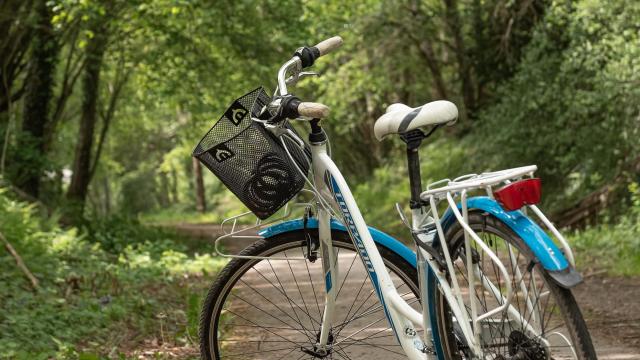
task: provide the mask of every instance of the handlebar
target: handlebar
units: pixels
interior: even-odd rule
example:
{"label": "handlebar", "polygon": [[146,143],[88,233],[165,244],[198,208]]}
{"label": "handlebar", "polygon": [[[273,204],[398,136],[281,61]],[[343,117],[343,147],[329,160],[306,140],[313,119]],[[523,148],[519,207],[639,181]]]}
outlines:
{"label": "handlebar", "polygon": [[328,117],[330,111],[329,107],[321,103],[309,102],[302,102],[296,96],[288,95],[279,99],[279,105],[278,107],[279,111],[276,122],[286,118],[293,119],[303,116],[314,119],[319,119]]}
{"label": "handlebar", "polygon": [[[293,75],[294,83],[298,80],[298,76],[303,68],[311,67],[316,59],[329,53],[340,47],[344,41],[340,36],[336,36],[325,40],[312,47],[303,47],[298,49],[294,54],[294,56],[281,67],[278,72],[278,88],[280,97],[285,97],[289,95],[287,88],[287,73],[293,69]],[[323,118],[327,117],[329,113],[329,109],[326,105],[310,102],[299,102],[294,104],[288,109],[283,109],[289,116],[298,115],[313,118]]]}
{"label": "handlebar", "polygon": [[303,47],[298,49],[294,54],[294,56],[281,67],[278,72],[278,88],[281,96],[288,95],[287,89],[286,76],[289,71],[295,69],[294,78],[297,79],[297,74],[304,68],[312,66],[316,59],[329,53],[340,47],[343,42],[342,38],[339,35],[325,40],[312,47]]}

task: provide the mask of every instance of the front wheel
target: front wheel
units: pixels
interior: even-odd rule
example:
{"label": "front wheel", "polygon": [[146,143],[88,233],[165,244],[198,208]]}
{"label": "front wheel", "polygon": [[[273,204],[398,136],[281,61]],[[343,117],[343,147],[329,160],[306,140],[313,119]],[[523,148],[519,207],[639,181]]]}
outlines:
{"label": "front wheel", "polygon": [[[521,238],[497,218],[480,211],[469,211],[469,225],[492,250],[502,262],[510,275],[513,292],[510,311],[503,312],[480,322],[479,342],[485,359],[568,359],[591,360],[596,359],[595,351],[584,320],[571,291],[557,285],[539,263]],[[506,281],[490,258],[471,239],[473,265],[476,269],[472,288],[469,284],[465,253],[464,229],[456,222],[447,229],[445,235],[454,264],[455,275],[465,299],[465,310],[471,319],[470,293],[475,298],[479,315],[503,304]],[[459,322],[452,314],[442,292],[434,292],[433,296],[438,314],[440,336],[447,359],[469,359],[474,357],[460,329]]]}
{"label": "front wheel", "polygon": [[[267,258],[263,260],[233,259],[222,271],[212,286],[203,305],[200,325],[201,355],[203,359],[314,359],[305,350],[313,349],[319,337],[324,308],[325,282],[321,258],[312,263],[307,260],[293,260],[303,258],[306,250],[306,243],[303,231],[295,231],[260,240],[244,250],[241,255],[259,256]],[[346,232],[333,232],[332,236],[339,272],[337,280],[338,293],[329,341],[330,350],[325,359],[407,359],[389,325],[364,266]],[[384,247],[378,246],[379,251],[397,289],[404,299],[419,311],[420,307],[417,274],[413,266],[397,254]],[[315,229],[311,236],[318,236]]]}

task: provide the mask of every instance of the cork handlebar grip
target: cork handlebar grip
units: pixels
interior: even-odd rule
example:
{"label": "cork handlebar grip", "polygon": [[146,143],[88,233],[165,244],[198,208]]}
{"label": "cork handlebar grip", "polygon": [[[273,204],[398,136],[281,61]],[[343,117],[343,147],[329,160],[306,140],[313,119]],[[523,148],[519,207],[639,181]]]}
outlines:
{"label": "cork handlebar grip", "polygon": [[323,56],[334,50],[338,48],[342,45],[343,41],[343,40],[340,36],[337,36],[330,38],[323,41],[314,46],[319,50],[320,56]]}
{"label": "cork handlebar grip", "polygon": [[311,118],[317,118],[319,119],[328,117],[330,112],[330,108],[324,104],[311,102],[301,102],[298,106],[298,111],[299,115]]}

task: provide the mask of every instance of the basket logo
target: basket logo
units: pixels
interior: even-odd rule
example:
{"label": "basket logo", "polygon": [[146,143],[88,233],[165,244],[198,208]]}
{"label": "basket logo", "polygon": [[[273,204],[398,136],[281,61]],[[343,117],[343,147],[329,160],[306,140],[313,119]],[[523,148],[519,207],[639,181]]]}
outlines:
{"label": "basket logo", "polygon": [[225,115],[234,125],[238,126],[244,119],[247,115],[248,114],[248,110],[243,107],[238,101],[235,101],[232,106],[228,109]]}
{"label": "basket logo", "polygon": [[225,144],[221,144],[213,149],[212,148],[213,157],[220,163],[224,162],[224,161],[229,159],[234,156],[234,154]]}

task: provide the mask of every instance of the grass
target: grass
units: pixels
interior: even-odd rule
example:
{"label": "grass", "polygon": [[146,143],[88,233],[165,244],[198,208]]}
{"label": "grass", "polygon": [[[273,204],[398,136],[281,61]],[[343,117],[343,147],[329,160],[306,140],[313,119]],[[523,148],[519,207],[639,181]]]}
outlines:
{"label": "grass", "polygon": [[640,276],[640,219],[631,217],[625,217],[616,225],[603,225],[576,232],[570,235],[569,240],[577,255],[578,267],[589,272],[605,271],[611,275],[624,276]]}
{"label": "grass", "polygon": [[629,188],[633,204],[626,215],[617,220],[616,224],[604,224],[571,234],[568,239],[577,252],[578,267],[592,271],[605,271],[612,275],[625,276],[640,276],[640,189],[638,184],[632,183]]}
{"label": "grass", "polygon": [[178,236],[165,230],[145,227],[136,221],[128,219],[114,219],[95,221],[86,229],[62,229],[54,223],[38,217],[30,205],[13,200],[0,190],[0,230],[16,249],[40,282],[40,288],[36,291],[17,267],[9,252],[0,251],[0,359],[110,359],[167,358],[169,353],[179,353],[181,358],[197,358],[197,331],[200,303],[214,275],[226,262],[208,254],[205,249],[187,248]]}
{"label": "grass", "polygon": [[140,222],[147,224],[151,224],[174,225],[182,223],[198,224],[209,223],[218,223],[223,220],[214,212],[207,212],[201,213],[193,210],[173,209],[164,209],[155,212],[142,214],[139,216]]}

